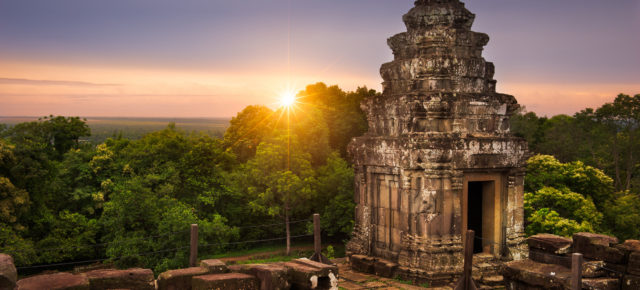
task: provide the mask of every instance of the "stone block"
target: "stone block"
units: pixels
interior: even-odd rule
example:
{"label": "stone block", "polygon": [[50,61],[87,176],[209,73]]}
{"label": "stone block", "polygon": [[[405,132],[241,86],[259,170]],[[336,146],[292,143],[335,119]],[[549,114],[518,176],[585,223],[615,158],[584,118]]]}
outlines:
{"label": "stone block", "polygon": [[565,267],[557,265],[540,263],[529,260],[522,260],[505,263],[502,270],[502,274],[507,282],[516,281],[520,283],[530,285],[534,287],[541,287],[545,289],[555,289],[559,290],[569,286],[571,270]]}
{"label": "stone block", "polygon": [[200,267],[208,269],[209,273],[213,274],[222,273],[228,273],[229,271],[228,267],[227,266],[223,261],[216,259],[207,259],[209,260],[204,260],[200,262]]}
{"label": "stone block", "polygon": [[529,247],[546,253],[555,254],[565,254],[569,253],[573,242],[572,239],[550,234],[540,234],[529,237],[527,240]]}
{"label": "stone block", "polygon": [[349,260],[351,265],[351,268],[356,271],[360,272],[373,274],[375,272],[374,267],[375,259],[371,257],[362,255],[352,255]]}
{"label": "stone block", "polygon": [[581,232],[582,233],[577,233],[573,235],[573,240],[574,246],[579,246],[587,244],[595,245],[599,245],[608,247],[614,244],[618,244],[618,239],[614,237],[600,234]]}
{"label": "stone block", "polygon": [[588,233],[578,233],[573,236],[573,248],[574,252],[583,254],[585,258],[589,259],[600,260],[611,263],[621,264],[625,263],[626,256],[624,251],[610,246],[617,244],[618,240],[616,238],[604,235]]}
{"label": "stone block", "polygon": [[615,278],[582,278],[582,289],[591,290],[615,290],[620,289],[620,280]]}
{"label": "stone block", "polygon": [[374,269],[375,275],[388,278],[392,278],[395,277],[395,272],[398,267],[398,264],[393,262],[382,259],[377,259],[374,263]]}
{"label": "stone block", "polygon": [[13,258],[11,256],[4,254],[0,254],[0,289],[11,289],[15,288],[17,280],[17,271],[15,267]]}
{"label": "stone block", "polygon": [[91,290],[121,289],[142,290],[154,290],[155,288],[154,275],[151,269],[144,269],[137,268],[133,269],[122,270],[108,269],[94,270],[85,273],[89,281]]}
{"label": "stone block", "polygon": [[620,289],[625,290],[635,290],[640,289],[640,276],[627,274],[623,277]]}
{"label": "stone block", "polygon": [[640,276],[640,252],[634,252],[630,254],[628,263],[627,268],[627,273]]}
{"label": "stone block", "polygon": [[603,261],[584,261],[582,267],[582,276],[585,278],[593,278],[604,277],[607,275],[607,271],[602,268],[606,265]]}
{"label": "stone block", "polygon": [[547,290],[543,287],[539,286],[535,286],[526,284],[519,281],[506,281],[505,284],[506,285],[506,289],[511,290]]}
{"label": "stone block", "polygon": [[33,276],[28,278],[22,279],[17,282],[17,290],[40,290],[44,289],[53,290],[90,290],[90,284],[88,278],[82,274],[72,274],[63,272],[63,273],[48,274]]}
{"label": "stone block", "polygon": [[282,266],[273,264],[266,265],[256,265],[251,268],[251,272],[254,276],[258,278],[260,282],[260,290],[282,290],[289,289],[290,285],[288,281],[288,269]]}
{"label": "stone block", "polygon": [[255,265],[256,264],[237,264],[235,265],[229,265],[228,267],[229,271],[235,273],[239,273],[250,274],[251,272],[251,267]]}
{"label": "stone block", "polygon": [[548,264],[552,264],[559,265],[570,268],[572,261],[570,256],[565,256],[552,254],[539,251],[535,249],[530,249],[529,254],[529,259],[536,262]]}
{"label": "stone block", "polygon": [[616,264],[610,263],[605,262],[604,265],[604,269],[607,273],[607,276],[612,277],[620,278],[624,275],[627,268],[627,265]]}
{"label": "stone block", "polygon": [[192,277],[199,276],[209,274],[208,269],[200,267],[192,267],[190,268],[171,270],[164,272],[159,275],[157,280],[158,290],[172,290],[191,289],[192,283]]}
{"label": "stone block", "polygon": [[309,260],[310,259],[298,259],[280,264],[288,269],[290,281],[292,288],[309,289],[329,289],[337,285],[337,280],[338,270],[337,266],[327,265]]}
{"label": "stone block", "polygon": [[627,240],[622,244],[620,246],[632,252],[640,252],[640,241],[638,240]]}
{"label": "stone block", "polygon": [[211,274],[192,277],[192,288],[180,288],[182,289],[205,290],[221,290],[232,289],[255,290],[261,289],[258,279],[255,277],[250,275],[239,273],[226,273],[224,274]]}

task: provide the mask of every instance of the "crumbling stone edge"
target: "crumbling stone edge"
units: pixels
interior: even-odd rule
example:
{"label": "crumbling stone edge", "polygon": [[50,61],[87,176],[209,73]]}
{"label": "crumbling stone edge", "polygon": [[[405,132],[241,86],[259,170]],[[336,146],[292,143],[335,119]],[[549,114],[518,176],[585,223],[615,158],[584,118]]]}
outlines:
{"label": "crumbling stone edge", "polygon": [[285,289],[293,288],[298,289],[338,289],[338,266],[323,264],[305,258],[297,259],[287,262],[265,264],[227,265],[222,261],[214,259],[201,261],[199,267],[171,270],[161,273],[156,280],[151,269],[102,269],[79,273],[70,273],[62,272],[58,273],[37,275],[19,279],[12,257],[5,254],[0,254],[0,289],[84,289],[88,290],[103,289],[163,290],[168,289]]}

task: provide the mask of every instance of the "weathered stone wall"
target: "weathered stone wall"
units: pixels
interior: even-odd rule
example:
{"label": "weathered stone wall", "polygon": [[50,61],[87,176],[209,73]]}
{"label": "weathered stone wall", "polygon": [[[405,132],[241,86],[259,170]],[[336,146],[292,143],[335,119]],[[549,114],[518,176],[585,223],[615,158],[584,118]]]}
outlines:
{"label": "weathered stone wall", "polygon": [[89,290],[116,289],[147,290],[230,289],[260,290],[295,289],[333,289],[337,290],[338,270],[337,266],[324,264],[305,259],[297,259],[289,262],[268,264],[252,264],[228,266],[220,260],[202,260],[199,267],[171,270],[161,273],[156,280],[151,269],[128,269],[124,270],[110,269],[103,269],[74,274],[65,272],[37,275],[17,280],[16,269],[10,256],[0,253],[0,289],[36,290],[47,289]]}
{"label": "weathered stone wall", "polygon": [[570,289],[571,261],[572,253],[583,253],[584,261],[582,267],[582,289],[623,289],[640,289],[640,241],[634,240],[628,240],[621,244],[616,238],[604,235],[588,233],[579,233],[574,235],[572,239],[548,234],[543,234],[532,236],[527,240],[530,250],[529,259],[511,262],[505,264],[502,271],[508,289]]}
{"label": "weathered stone wall", "polygon": [[366,99],[361,105],[368,118],[369,130],[364,136],[356,138],[349,144],[349,152],[354,158],[355,182],[356,222],[352,240],[347,246],[348,254],[378,257],[399,264],[399,268],[412,277],[438,277],[444,283],[455,278],[461,271],[462,234],[466,229],[466,185],[468,175],[479,173],[492,175],[501,184],[495,184],[498,195],[495,208],[497,213],[496,239],[489,242],[501,245],[494,254],[502,257],[520,259],[519,251],[509,251],[523,246],[523,204],[524,165],[527,155],[527,146],[524,140],[512,136],[509,132],[509,118],[519,107],[514,96],[495,93],[494,66],[482,58],[482,51],[489,39],[488,35],[470,31],[475,16],[458,0],[417,0],[415,6],[403,17],[408,31],[391,37],[388,42],[395,56],[393,61],[382,65],[381,74],[384,80],[382,97]]}
{"label": "weathered stone wall", "polygon": [[4,254],[0,254],[0,289],[12,289],[15,287],[17,280],[17,272],[14,263],[13,259],[11,256]]}

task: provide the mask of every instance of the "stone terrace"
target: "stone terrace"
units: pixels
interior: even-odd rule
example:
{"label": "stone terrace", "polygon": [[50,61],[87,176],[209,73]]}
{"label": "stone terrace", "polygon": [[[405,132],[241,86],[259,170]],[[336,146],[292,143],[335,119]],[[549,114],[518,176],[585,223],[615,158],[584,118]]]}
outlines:
{"label": "stone terrace", "polygon": [[59,273],[36,275],[18,280],[17,274],[12,257],[0,253],[0,289],[38,290],[45,289],[59,289],[90,290],[113,289],[152,290],[222,289],[244,289],[248,290],[259,289],[338,289],[338,266],[322,264],[304,258],[282,263],[237,265],[229,266],[218,260],[207,260],[201,261],[200,266],[183,269],[170,270],[162,273],[155,279],[152,271],[148,269],[128,269],[124,270],[110,269],[104,269],[75,274],[63,272]]}

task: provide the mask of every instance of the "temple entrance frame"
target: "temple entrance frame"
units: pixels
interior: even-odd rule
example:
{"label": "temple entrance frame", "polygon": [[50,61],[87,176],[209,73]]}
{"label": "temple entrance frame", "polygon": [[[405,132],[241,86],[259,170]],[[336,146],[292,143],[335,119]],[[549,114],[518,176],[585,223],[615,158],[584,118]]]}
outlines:
{"label": "temple entrance frame", "polygon": [[[499,257],[502,251],[504,235],[503,225],[504,203],[504,196],[506,192],[505,174],[500,172],[490,173],[484,173],[468,172],[464,174],[463,183],[463,193],[461,197],[463,241],[465,237],[465,234],[470,228],[469,218],[470,206],[481,206],[480,212],[482,216],[481,227],[481,231],[476,234],[481,240],[482,252],[489,253]],[[482,204],[469,205],[469,194],[482,194],[482,196],[471,200],[481,200]],[[479,187],[479,191],[473,192],[473,186]]]}

